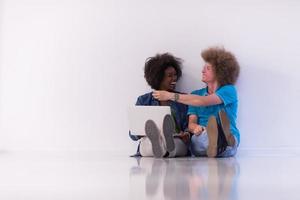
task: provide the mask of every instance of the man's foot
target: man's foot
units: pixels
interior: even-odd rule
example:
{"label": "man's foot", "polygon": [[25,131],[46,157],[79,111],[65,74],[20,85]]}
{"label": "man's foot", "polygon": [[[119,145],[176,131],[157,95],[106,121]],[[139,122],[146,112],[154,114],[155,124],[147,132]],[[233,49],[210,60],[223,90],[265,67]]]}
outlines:
{"label": "man's foot", "polygon": [[220,123],[221,121],[221,126],[223,130],[224,134],[226,138],[226,140],[229,146],[234,146],[235,144],[235,140],[233,135],[231,134],[230,129],[230,122],[228,117],[225,111],[223,110],[222,109],[219,113]]}
{"label": "man's foot", "polygon": [[173,137],[173,133],[175,132],[175,125],[173,119],[171,115],[167,115],[164,117],[163,124],[163,134],[165,138],[166,148],[167,151],[170,152],[174,151],[175,149],[175,145]]}
{"label": "man's foot", "polygon": [[218,144],[218,127],[216,119],[214,116],[211,116],[208,121],[207,127],[206,128],[209,142],[207,152],[207,156],[210,157],[215,157],[217,156]]}
{"label": "man's foot", "polygon": [[153,120],[147,120],[145,126],[145,132],[148,137],[150,140],[152,145],[152,149],[154,156],[158,158],[162,158],[163,157],[165,153],[163,145],[162,136],[161,138],[160,132],[158,128]]}

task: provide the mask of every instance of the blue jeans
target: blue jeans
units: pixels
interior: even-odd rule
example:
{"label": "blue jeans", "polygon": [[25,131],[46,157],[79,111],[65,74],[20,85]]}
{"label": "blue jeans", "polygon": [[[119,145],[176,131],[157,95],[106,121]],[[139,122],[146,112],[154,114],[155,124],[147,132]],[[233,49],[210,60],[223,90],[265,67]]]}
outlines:
{"label": "blue jeans", "polygon": [[[203,133],[197,136],[195,135],[192,136],[191,141],[191,146],[190,144],[192,155],[197,156],[207,156],[206,151],[208,147],[208,136],[206,131],[203,132]],[[227,146],[226,150],[219,155],[217,156],[220,157],[231,157],[235,155],[237,151],[238,145],[238,143],[236,137],[234,137],[235,139],[235,144],[233,147],[229,146]]]}

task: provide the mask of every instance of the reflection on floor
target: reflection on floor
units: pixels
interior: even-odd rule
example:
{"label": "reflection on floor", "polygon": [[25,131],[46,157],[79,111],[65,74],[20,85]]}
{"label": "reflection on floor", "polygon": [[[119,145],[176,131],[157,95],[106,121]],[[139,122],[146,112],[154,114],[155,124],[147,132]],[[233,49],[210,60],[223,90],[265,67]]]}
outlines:
{"label": "reflection on floor", "polygon": [[173,159],[133,158],[123,155],[104,154],[96,151],[50,152],[10,152],[0,151],[0,199],[11,200],[20,199],[24,200],[57,199],[83,200],[92,199],[99,200],[110,199],[128,199],[132,200],[151,199],[181,199],[236,200],[270,199],[277,200],[300,199],[299,187],[300,183],[300,151],[251,150],[253,151],[242,151],[234,158],[221,158],[217,159],[201,158],[177,158]]}
{"label": "reflection on floor", "polygon": [[137,159],[138,165],[131,168],[130,175],[130,182],[132,186],[140,186],[138,192],[135,191],[131,192],[131,199],[140,199],[138,198],[147,199],[163,199],[184,199],[228,199],[232,200],[236,199],[236,183],[239,172],[239,165],[235,158],[217,159],[200,158],[192,159],[163,159],[142,158]]}

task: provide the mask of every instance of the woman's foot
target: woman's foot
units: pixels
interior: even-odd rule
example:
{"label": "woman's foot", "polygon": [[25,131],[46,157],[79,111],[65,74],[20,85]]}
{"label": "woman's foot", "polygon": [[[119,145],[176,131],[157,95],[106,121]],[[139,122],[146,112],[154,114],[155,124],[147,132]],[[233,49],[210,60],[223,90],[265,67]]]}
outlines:
{"label": "woman's foot", "polygon": [[173,134],[175,131],[175,125],[173,119],[171,115],[167,115],[164,117],[163,124],[163,133],[165,140],[167,153],[168,151],[169,153],[175,150],[175,145],[174,141]]}
{"label": "woman's foot", "polygon": [[162,137],[158,128],[153,120],[147,120],[145,126],[145,132],[149,139],[150,139],[152,147],[152,149],[154,156],[158,158],[162,158],[166,152],[165,151],[162,139]]}

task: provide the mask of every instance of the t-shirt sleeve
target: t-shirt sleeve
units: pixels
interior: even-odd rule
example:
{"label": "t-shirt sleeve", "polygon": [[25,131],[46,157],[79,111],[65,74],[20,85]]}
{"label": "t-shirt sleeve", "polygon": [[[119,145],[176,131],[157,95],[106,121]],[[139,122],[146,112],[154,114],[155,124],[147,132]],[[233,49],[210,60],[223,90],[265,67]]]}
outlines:
{"label": "t-shirt sleeve", "polygon": [[[188,110],[187,115],[197,115],[197,107],[193,106],[188,106]],[[197,93],[198,92],[194,91],[190,94],[194,94],[197,95]]]}
{"label": "t-shirt sleeve", "polygon": [[216,95],[222,100],[225,106],[229,104],[237,102],[237,93],[236,88],[232,85],[225,85],[227,86],[223,86],[218,90],[216,91]]}
{"label": "t-shirt sleeve", "polygon": [[188,110],[187,115],[197,115],[197,111],[195,107],[196,106],[188,106]]}

